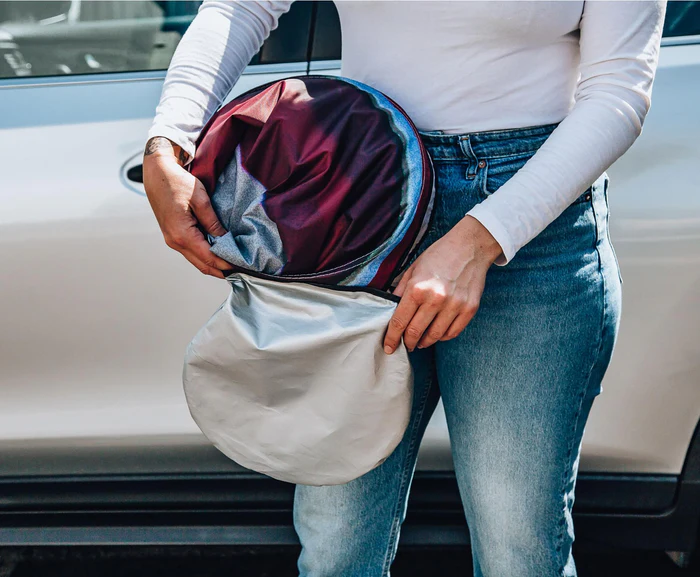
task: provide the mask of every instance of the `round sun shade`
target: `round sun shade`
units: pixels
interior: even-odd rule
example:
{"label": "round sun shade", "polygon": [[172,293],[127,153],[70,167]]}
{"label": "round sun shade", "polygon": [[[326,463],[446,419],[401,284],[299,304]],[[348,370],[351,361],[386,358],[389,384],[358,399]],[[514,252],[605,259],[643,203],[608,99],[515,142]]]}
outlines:
{"label": "round sun shade", "polygon": [[233,270],[272,278],[324,284],[387,289],[406,262],[426,230],[432,207],[434,190],[432,165],[415,127],[398,104],[371,87],[346,78],[326,76],[301,76],[278,81],[250,90],[221,108],[203,128],[190,170],[205,186],[227,234],[209,239],[214,253],[232,264]]}

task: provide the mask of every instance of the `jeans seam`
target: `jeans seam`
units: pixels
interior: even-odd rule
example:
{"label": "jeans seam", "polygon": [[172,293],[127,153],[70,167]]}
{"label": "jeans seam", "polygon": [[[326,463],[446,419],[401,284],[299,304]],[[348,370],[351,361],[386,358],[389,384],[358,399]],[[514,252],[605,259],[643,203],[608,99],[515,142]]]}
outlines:
{"label": "jeans seam", "polygon": [[[529,150],[522,152],[510,153],[502,155],[480,154],[475,152],[474,154],[476,158],[488,161],[489,160],[496,160],[507,159],[520,160],[524,158],[528,158],[533,156],[537,149]],[[456,162],[462,162],[467,158],[462,156],[452,155],[446,156],[433,156],[433,161],[446,163],[451,161]],[[431,150],[428,145],[428,150]]]}
{"label": "jeans seam", "polygon": [[610,213],[608,197],[609,177],[606,175],[603,186],[604,186],[604,197],[608,205],[608,209],[606,213],[606,237],[609,244],[610,248],[616,268],[616,272],[621,286],[623,282],[622,274],[619,262],[619,259],[615,250],[610,233]]}
{"label": "jeans seam", "polygon": [[480,187],[482,198],[487,198],[494,193],[489,192],[487,187],[489,174],[489,164],[488,159],[486,159],[484,168],[482,168],[480,172],[481,172],[480,176],[481,180]]}
{"label": "jeans seam", "polygon": [[[595,227],[595,248],[601,285],[600,293],[602,304],[600,322],[600,329],[598,333],[597,351],[588,370],[577,398],[577,406],[575,416],[572,420],[572,427],[565,465],[562,475],[560,493],[563,497],[566,486],[567,476],[573,465],[571,460],[576,444],[573,437],[575,432],[578,427],[585,394],[590,384],[591,376],[601,354],[603,345],[603,335],[605,327],[605,319],[607,314],[606,291],[606,285],[602,267],[602,259],[599,248],[601,237],[598,226],[600,218],[595,208],[595,198],[591,196],[591,203]],[[561,557],[559,574],[563,575],[568,558],[564,559],[562,555],[566,518],[565,512],[560,521],[559,533],[556,548]]]}
{"label": "jeans seam", "polygon": [[481,154],[477,156],[480,158],[486,160],[494,160],[507,159],[520,160],[524,158],[533,156],[537,151],[539,147],[532,150],[528,150],[524,151],[511,153],[501,155]]}
{"label": "jeans seam", "polygon": [[422,420],[422,416],[433,385],[433,374],[431,370],[428,377],[428,383],[422,396],[413,426],[410,432],[410,441],[404,461],[401,474],[402,476],[396,504],[393,515],[392,526],[388,541],[381,576],[385,577],[389,574],[392,553],[395,548],[395,543],[400,526],[400,510],[404,503],[405,499],[405,492],[409,477],[409,467],[407,465],[412,459],[415,454],[416,446],[416,434]]}
{"label": "jeans seam", "polygon": [[[577,397],[577,404],[575,416],[572,420],[572,424],[570,436],[570,440],[561,481],[559,494],[563,497],[565,490],[567,481],[567,477],[571,470],[572,466],[572,457],[575,445],[573,437],[578,425],[582,409],[584,396],[586,391],[595,362],[595,359],[590,368]],[[566,521],[566,512],[564,511],[559,523],[559,533],[557,539],[556,550],[560,557],[559,575],[563,575],[564,569],[568,560],[568,554],[565,560],[562,553]],[[600,344],[603,338],[599,338],[598,352],[600,349]]]}

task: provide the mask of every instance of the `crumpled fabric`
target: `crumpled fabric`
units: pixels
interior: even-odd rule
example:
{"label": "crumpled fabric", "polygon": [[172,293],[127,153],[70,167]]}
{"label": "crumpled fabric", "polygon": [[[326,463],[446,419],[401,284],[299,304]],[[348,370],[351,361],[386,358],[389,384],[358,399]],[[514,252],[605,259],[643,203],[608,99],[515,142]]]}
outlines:
{"label": "crumpled fabric", "polygon": [[400,347],[392,356],[382,351],[384,332],[397,303],[385,297],[362,291],[345,292],[303,283],[278,282],[236,273],[229,279],[232,289],[227,301],[221,306],[191,342],[187,350],[183,379],[186,397],[196,424],[220,451],[243,466],[287,482],[315,485],[341,484],[362,475],[381,463],[399,443],[410,419],[412,392],[412,370],[405,347]]}
{"label": "crumpled fabric", "polygon": [[202,181],[227,234],[209,237],[211,251],[232,264],[225,278],[232,289],[227,299],[197,333],[186,350],[182,382],[190,412],[202,432],[221,452],[244,467],[287,482],[314,485],[339,485],[361,476],[384,461],[402,439],[411,413],[413,375],[407,352],[403,345],[390,356],[383,352],[383,337],[398,300],[388,291],[427,231],[434,198],[433,170],[429,158],[410,119],[388,97],[365,85],[339,77],[310,76],[285,79],[247,92],[220,109],[202,130],[190,171]]}
{"label": "crumpled fabric", "polygon": [[212,251],[242,272],[252,271],[284,278],[336,285],[388,288],[428,225],[434,196],[432,166],[414,126],[402,110],[383,94],[361,83],[338,77],[312,76],[281,80],[238,97],[219,111],[203,130],[190,171],[204,183],[217,215],[228,232],[220,237],[211,237]]}

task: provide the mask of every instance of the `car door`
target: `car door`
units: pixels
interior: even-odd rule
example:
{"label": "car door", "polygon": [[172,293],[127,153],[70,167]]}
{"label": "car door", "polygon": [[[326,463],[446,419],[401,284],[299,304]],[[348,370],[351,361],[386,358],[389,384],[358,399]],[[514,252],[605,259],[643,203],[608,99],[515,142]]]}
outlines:
{"label": "car door", "polygon": [[[202,275],[165,245],[139,181],[142,150],[160,93],[165,71],[180,38],[195,15],[200,2],[141,1],[74,1],[64,2],[0,2],[0,260],[1,266],[0,298],[0,454],[0,475],[165,470],[193,467],[227,467],[231,463],[209,447],[189,415],[182,392],[181,369],[185,346],[227,295],[227,283]],[[313,8],[309,2],[296,2],[251,62],[229,97],[263,83],[307,72],[307,54]],[[204,456],[187,457],[201,448]]]}
{"label": "car door", "polygon": [[700,154],[700,2],[668,2],[658,70],[653,88],[652,105],[641,136],[632,147],[609,171],[611,180],[610,195],[611,235],[620,263],[623,280],[623,301],[620,333],[611,364],[603,384],[603,393],[594,405],[586,431],[581,468],[590,471],[660,473],[677,474],[681,472],[693,431],[700,422],[700,231],[700,178],[697,167]]}
{"label": "car door", "polygon": [[[215,280],[199,276],[183,259],[165,247],[137,181],[141,150],[169,59],[199,2],[133,2],[130,14],[107,2],[0,2],[0,194],[4,203],[0,216],[0,317],[4,322],[0,337],[0,449],[14,458],[0,460],[0,472],[33,471],[39,462],[46,471],[141,471],[226,470],[234,466],[209,448],[190,419],[181,393],[179,368],[186,343],[226,294],[227,288]],[[696,337],[700,313],[698,272],[700,219],[697,173],[700,87],[700,20],[698,2],[670,2],[652,108],[639,141],[611,169],[611,229],[624,277],[623,321],[615,356],[587,426],[581,465],[583,471],[678,473],[700,412],[700,372]],[[311,56],[310,71],[325,74],[340,74],[341,37],[337,13],[331,1],[308,5],[297,1],[230,95],[272,79],[304,72],[307,49]],[[419,468],[434,470],[452,467],[444,415],[439,406],[422,443]],[[137,40],[124,44],[124,31],[133,30]],[[109,43],[97,42],[100,25]],[[309,44],[308,27],[313,18],[316,24]]]}
{"label": "car door", "polygon": [[[580,468],[586,472],[680,474],[692,434],[700,419],[700,346],[697,338],[700,319],[700,177],[697,168],[700,156],[700,2],[668,2],[658,73],[655,82],[652,107],[641,136],[634,145],[610,170],[611,230],[624,278],[621,330],[614,357],[603,384],[604,392],[595,402],[585,435]],[[337,12],[332,3],[319,4],[309,69],[317,73],[340,74],[341,35]],[[445,416],[440,404],[427,428],[417,468],[432,471],[452,468]]]}

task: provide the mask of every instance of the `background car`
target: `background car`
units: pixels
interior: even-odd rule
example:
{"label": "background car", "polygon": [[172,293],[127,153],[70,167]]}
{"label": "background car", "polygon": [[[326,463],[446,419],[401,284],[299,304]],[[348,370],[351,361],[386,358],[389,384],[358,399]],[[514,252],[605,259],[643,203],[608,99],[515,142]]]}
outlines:
{"label": "background car", "polygon": [[[291,524],[292,487],[242,469],[210,446],[190,417],[180,382],[185,345],[228,294],[226,282],[203,276],[165,245],[141,185],[141,155],[170,57],[199,2],[70,2],[0,2],[0,469],[0,544],[284,544],[297,542]],[[575,510],[578,540],[689,553],[696,546],[700,513],[700,7],[700,2],[673,2],[669,4],[652,108],[642,135],[629,152],[610,169],[612,234],[625,281],[622,327],[615,355],[585,432]],[[341,37],[337,13],[331,2],[296,2],[247,68],[229,97],[263,83],[295,75],[340,73]],[[468,536],[453,474],[444,414],[439,406],[423,441],[402,544],[467,544]]]}

